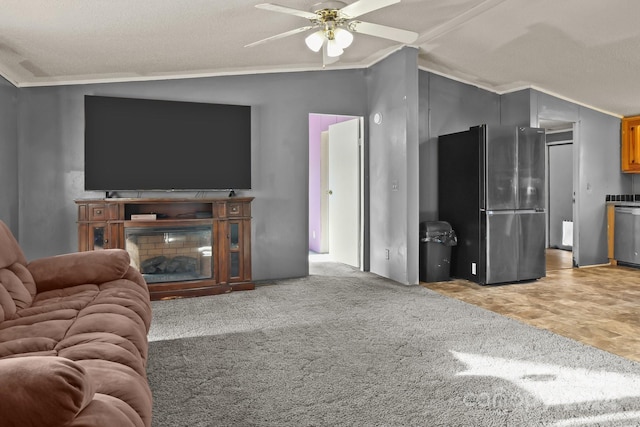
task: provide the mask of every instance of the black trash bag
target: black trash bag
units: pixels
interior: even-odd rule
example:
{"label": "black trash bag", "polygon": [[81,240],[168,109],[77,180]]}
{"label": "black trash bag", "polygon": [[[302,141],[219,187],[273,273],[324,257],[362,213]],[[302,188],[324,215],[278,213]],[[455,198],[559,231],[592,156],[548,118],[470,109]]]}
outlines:
{"label": "black trash bag", "polygon": [[423,231],[424,237],[421,238],[421,242],[431,242],[444,244],[446,246],[457,246],[457,237],[454,230],[438,230],[436,231]]}

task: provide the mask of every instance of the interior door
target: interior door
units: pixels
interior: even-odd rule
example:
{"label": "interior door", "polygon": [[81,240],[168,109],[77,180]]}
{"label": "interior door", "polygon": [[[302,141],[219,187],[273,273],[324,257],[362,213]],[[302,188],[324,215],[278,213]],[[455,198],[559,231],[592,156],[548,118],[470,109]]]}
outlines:
{"label": "interior door", "polygon": [[569,143],[561,144],[549,145],[548,150],[549,202],[549,247],[570,250],[572,249],[572,245],[567,245],[563,244],[563,221],[573,222],[573,170],[572,166],[573,158],[573,144]]}
{"label": "interior door", "polygon": [[360,152],[359,139],[360,119],[354,119],[329,126],[329,210],[328,226],[329,230],[329,253],[334,261],[350,265],[356,267],[360,267],[360,166]]}

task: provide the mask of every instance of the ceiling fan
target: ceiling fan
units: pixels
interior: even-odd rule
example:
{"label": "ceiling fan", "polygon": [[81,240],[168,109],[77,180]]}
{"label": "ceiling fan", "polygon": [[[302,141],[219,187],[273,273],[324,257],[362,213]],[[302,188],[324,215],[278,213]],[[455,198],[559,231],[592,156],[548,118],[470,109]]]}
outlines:
{"label": "ceiling fan", "polygon": [[414,42],[419,35],[414,32],[382,25],[360,21],[357,17],[381,8],[400,2],[402,0],[358,0],[353,3],[347,4],[341,1],[327,1],[313,5],[309,12],[269,3],[257,4],[257,8],[301,17],[309,20],[310,24],[251,43],[244,47],[250,47],[310,30],[317,29],[305,38],[306,45],[315,52],[323,51],[323,66],[336,62],[344,51],[353,41],[353,33],[360,33],[388,39],[407,44]]}

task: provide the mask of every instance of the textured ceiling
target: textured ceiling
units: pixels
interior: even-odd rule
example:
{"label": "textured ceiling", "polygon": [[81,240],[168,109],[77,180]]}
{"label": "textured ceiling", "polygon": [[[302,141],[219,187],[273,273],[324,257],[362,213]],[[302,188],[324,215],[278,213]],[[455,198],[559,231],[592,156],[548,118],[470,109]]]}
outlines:
{"label": "textured ceiling", "polygon": [[[322,56],[305,48],[305,32],[249,48],[244,45],[308,24],[304,18],[258,9],[253,6],[266,0],[83,0],[3,0],[0,16],[0,74],[19,87],[113,81],[120,81],[277,71],[322,69]],[[633,0],[403,0],[398,4],[360,16],[361,20],[414,31],[420,35],[414,46],[419,48],[419,65],[423,68],[500,93],[531,87],[616,115],[640,115],[640,4]],[[328,65],[326,69],[367,67],[400,47],[396,42],[356,33],[354,42],[335,64]],[[276,4],[307,11],[319,0],[275,0]]]}

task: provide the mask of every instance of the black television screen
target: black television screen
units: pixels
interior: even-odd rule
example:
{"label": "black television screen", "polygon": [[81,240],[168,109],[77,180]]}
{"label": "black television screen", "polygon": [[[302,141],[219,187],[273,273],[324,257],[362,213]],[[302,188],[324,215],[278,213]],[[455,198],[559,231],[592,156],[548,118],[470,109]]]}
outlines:
{"label": "black television screen", "polygon": [[93,191],[144,190],[222,190],[251,188],[251,106],[95,96],[86,95],[85,100],[85,190]]}

